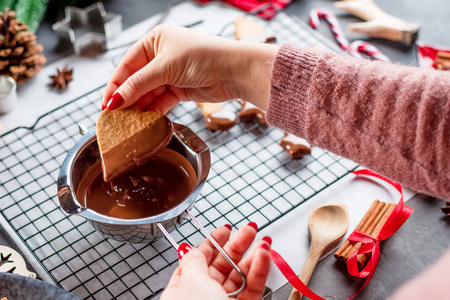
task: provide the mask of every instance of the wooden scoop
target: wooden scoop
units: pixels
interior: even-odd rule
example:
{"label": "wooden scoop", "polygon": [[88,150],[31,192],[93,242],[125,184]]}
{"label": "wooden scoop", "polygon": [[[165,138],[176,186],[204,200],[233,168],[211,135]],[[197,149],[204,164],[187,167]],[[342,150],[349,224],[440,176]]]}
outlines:
{"label": "wooden scoop", "polygon": [[389,39],[390,40],[403,43],[410,47],[414,43],[418,36],[419,28],[419,24],[407,22],[407,21],[394,17],[381,10],[372,0],[342,0],[344,1],[335,2],[335,7],[350,13],[366,21],[367,22],[355,23],[349,24],[348,29],[353,32],[362,33],[373,37]]}
{"label": "wooden scoop", "polygon": [[[323,205],[318,207],[309,215],[308,226],[311,239],[311,244],[307,259],[299,276],[299,278],[306,285],[308,284],[314,270],[320,258],[325,250],[344,236],[347,231],[349,222],[348,211],[347,206],[343,204],[332,204],[328,205]],[[297,300],[301,299],[302,295],[294,287],[288,300]]]}

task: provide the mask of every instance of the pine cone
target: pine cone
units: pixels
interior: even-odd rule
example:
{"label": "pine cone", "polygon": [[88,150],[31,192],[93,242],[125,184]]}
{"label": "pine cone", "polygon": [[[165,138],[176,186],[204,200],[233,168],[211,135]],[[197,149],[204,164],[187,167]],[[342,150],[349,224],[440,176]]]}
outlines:
{"label": "pine cone", "polygon": [[46,62],[45,56],[41,53],[43,50],[43,46],[36,43],[36,36],[32,33],[28,31],[28,27],[22,22],[16,19],[16,13],[6,8],[4,12],[0,12],[0,75],[8,75],[15,79],[18,82],[22,82],[32,77],[38,73]]}

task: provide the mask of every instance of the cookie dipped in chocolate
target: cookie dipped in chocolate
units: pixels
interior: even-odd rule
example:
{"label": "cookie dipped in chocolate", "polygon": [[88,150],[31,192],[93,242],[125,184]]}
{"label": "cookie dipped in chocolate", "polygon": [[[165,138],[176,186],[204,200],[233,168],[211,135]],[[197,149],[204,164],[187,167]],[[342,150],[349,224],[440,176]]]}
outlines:
{"label": "cookie dipped in chocolate", "polygon": [[242,106],[241,110],[239,113],[239,117],[241,121],[248,122],[254,120],[252,119],[257,119],[261,125],[267,125],[266,114],[263,110],[250,103],[240,99],[238,101]]}
{"label": "cookie dipped in chocolate", "polygon": [[224,109],[217,111],[210,114],[206,119],[206,126],[212,131],[224,131],[228,130],[234,126],[236,125],[237,121],[236,115],[232,112],[228,110]]}
{"label": "cookie dipped in chocolate", "polygon": [[103,179],[100,161],[90,168],[80,183],[77,190],[77,197],[82,205],[104,215],[124,219],[139,219],[159,214],[170,209],[180,203],[190,194],[194,187],[197,179],[194,169],[186,159],[175,151],[168,149],[163,149],[152,157],[144,164],[119,176],[107,184]]}
{"label": "cookie dipped in chocolate", "polygon": [[97,122],[97,139],[102,159],[102,165],[104,181],[108,182],[116,177],[145,163],[148,159],[167,146],[172,136],[172,122],[165,116],[153,111],[143,112],[134,107],[128,107],[128,108],[112,111],[105,109],[100,115]]}
{"label": "cookie dipped in chocolate", "polygon": [[202,114],[206,117],[205,121],[207,128],[213,131],[224,131],[228,130],[237,124],[237,120],[236,116],[233,112],[226,109],[219,103],[210,103],[204,102],[206,103],[196,103],[202,110]]}
{"label": "cookie dipped in chocolate", "polygon": [[280,144],[283,148],[289,155],[291,158],[296,159],[300,159],[307,155],[311,154],[311,145],[304,139],[291,134],[285,132],[284,138],[280,141]]}

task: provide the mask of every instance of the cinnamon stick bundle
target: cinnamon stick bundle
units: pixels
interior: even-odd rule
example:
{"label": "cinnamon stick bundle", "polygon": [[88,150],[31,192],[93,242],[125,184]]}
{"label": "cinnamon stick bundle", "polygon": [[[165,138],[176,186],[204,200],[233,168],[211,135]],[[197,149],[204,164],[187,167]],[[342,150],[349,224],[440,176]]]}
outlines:
{"label": "cinnamon stick bundle", "polygon": [[[369,234],[374,237],[377,238],[382,228],[387,221],[397,205],[394,203],[385,203],[378,200],[375,200],[367,212],[359,223],[355,229],[364,233]],[[346,263],[347,259],[361,246],[361,242],[354,243],[347,240],[337,249],[334,255],[335,258]],[[358,264],[358,268],[363,268],[370,256],[370,254],[361,254],[357,256]]]}
{"label": "cinnamon stick bundle", "polygon": [[438,51],[437,54],[437,56],[435,60],[436,68],[440,70],[449,70],[450,68],[450,53],[442,51]]}

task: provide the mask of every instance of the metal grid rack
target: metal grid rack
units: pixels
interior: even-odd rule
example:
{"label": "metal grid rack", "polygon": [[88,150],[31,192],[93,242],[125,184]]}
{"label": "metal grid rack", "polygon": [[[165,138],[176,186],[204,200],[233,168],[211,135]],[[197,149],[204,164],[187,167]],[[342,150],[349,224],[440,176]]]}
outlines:
{"label": "metal grid rack", "polygon": [[[33,128],[17,128],[3,135],[0,140],[0,209],[2,218],[29,252],[29,256],[50,281],[84,299],[142,299],[151,298],[161,292],[177,264],[177,254],[164,238],[150,244],[127,244],[104,238],[81,217],[65,215],[60,208],[56,192],[56,182],[60,166],[68,151],[79,137],[77,122],[83,123],[89,128],[93,128],[100,110],[103,86],[40,117]],[[283,136],[283,131],[270,127],[262,127],[256,123],[240,123],[228,131],[213,133],[206,129],[203,116],[194,103],[182,103],[171,112],[170,117],[173,121],[187,125],[210,146],[212,164],[209,177],[192,211],[208,231],[228,222],[237,228],[254,220],[262,229],[275,221],[357,167],[355,163],[315,147],[311,155],[299,160],[291,160],[278,143]],[[271,24],[276,27],[282,27],[301,43],[316,45],[321,44],[322,48],[329,46],[311,33],[285,14],[281,14]],[[198,245],[204,238],[188,220],[171,233],[176,241]],[[232,101],[225,105],[231,110],[238,111],[240,106]],[[299,34],[307,35],[308,40],[303,39]]]}

